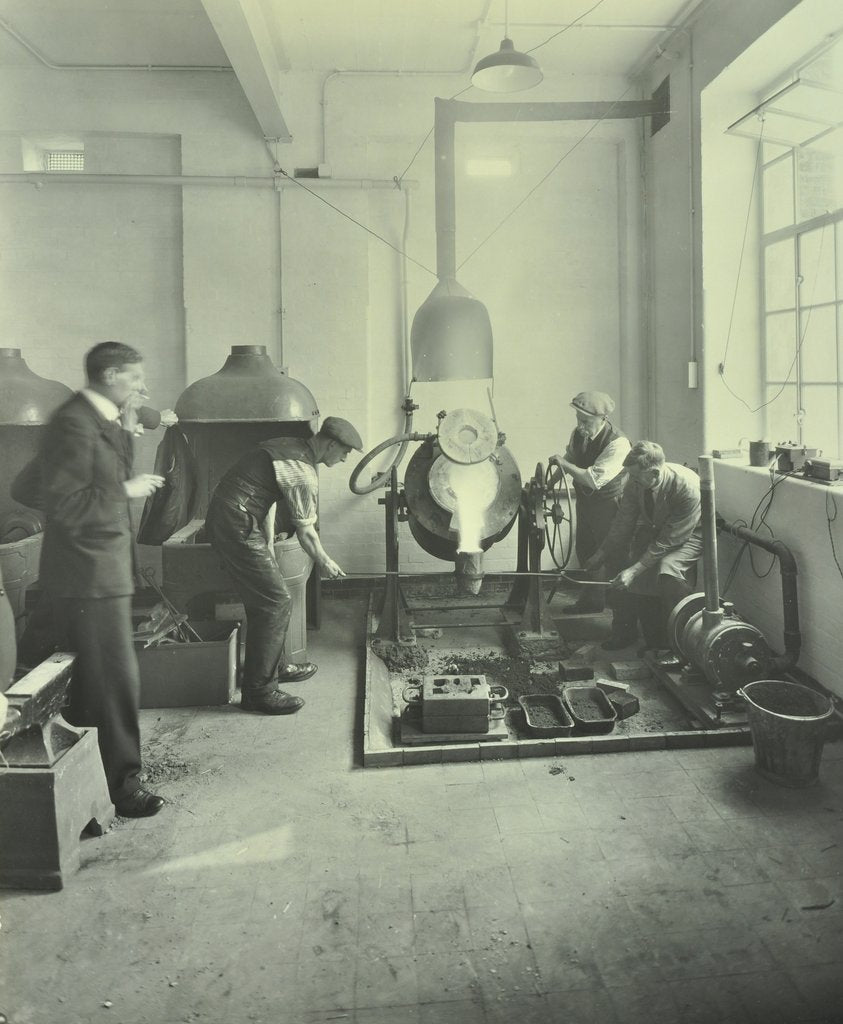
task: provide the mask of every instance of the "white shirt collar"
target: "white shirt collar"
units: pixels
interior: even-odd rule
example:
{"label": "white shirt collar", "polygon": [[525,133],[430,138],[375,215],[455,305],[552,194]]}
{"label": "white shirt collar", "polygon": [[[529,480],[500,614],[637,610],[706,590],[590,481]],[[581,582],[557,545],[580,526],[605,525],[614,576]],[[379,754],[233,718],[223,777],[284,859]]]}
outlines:
{"label": "white shirt collar", "polygon": [[106,397],[90,388],[82,388],[81,393],[90,403],[107,421],[112,422],[119,420],[120,416],[120,411],[116,404]]}

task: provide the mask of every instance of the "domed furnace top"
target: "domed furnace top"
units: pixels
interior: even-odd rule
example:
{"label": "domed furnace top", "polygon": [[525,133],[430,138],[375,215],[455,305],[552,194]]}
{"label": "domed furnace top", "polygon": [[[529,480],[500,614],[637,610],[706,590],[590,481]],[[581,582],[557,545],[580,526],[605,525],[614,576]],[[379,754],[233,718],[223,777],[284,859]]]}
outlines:
{"label": "domed furnace top", "polygon": [[45,424],[56,409],[73,394],[70,388],[56,381],[39,376],[29,369],[18,348],[0,348],[0,426],[35,426]]}
{"label": "domed furnace top", "polygon": [[175,410],[181,422],[306,422],[318,417],[319,411],[315,398],[303,384],[275,367],[262,345],[240,345],[232,347],[231,352],[220,370],[191,384],[183,391],[176,404]]}

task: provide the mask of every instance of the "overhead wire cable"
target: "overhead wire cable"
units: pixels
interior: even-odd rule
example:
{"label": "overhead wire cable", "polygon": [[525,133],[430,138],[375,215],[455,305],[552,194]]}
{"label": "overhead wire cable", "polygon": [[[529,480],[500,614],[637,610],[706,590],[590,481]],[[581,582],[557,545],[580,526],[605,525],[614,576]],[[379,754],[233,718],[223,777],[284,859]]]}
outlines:
{"label": "overhead wire cable", "polygon": [[602,5],[606,0],[599,0],[594,5],[561,29],[550,36],[542,42],[523,52],[530,53],[541,48],[551,41],[574,27],[586,17]]}
{"label": "overhead wire cable", "polygon": [[633,87],[635,83],[630,83],[621,95],[614,100],[604,114],[594,122],[584,134],[578,139],[570,147],[502,220],[497,225],[462,261],[457,267],[458,271],[480,250],[550,177],[564,161],[577,149],[602,122],[610,116],[612,111],[623,99]]}
{"label": "overhead wire cable", "polygon": [[436,278],[436,272],[412,257],[382,236],[338,207],[331,203],[312,189],[303,184],[302,180],[290,175],[279,166],[277,173],[294,183],[334,211],[386,245],[391,249]]}

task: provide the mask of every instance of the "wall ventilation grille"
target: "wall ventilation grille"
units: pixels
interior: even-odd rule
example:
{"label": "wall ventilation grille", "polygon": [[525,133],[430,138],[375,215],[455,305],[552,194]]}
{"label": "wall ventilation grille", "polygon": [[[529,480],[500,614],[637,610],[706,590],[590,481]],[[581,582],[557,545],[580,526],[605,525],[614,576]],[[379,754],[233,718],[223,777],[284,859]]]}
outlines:
{"label": "wall ventilation grille", "polygon": [[84,171],[84,152],[76,151],[58,151],[49,151],[44,154],[46,172],[79,172]]}

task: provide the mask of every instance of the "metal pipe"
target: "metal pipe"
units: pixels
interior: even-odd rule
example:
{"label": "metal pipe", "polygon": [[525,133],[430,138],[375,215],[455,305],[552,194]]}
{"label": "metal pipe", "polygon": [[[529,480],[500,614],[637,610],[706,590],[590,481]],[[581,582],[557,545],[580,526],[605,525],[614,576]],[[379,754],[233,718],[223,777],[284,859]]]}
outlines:
{"label": "metal pipe", "polygon": [[[49,183],[76,184],[160,185],[185,187],[208,186],[270,188],[323,188],[332,189],[347,188],[365,190],[395,190],[399,187],[393,179],[330,179],[306,178],[306,186],[290,176],[207,176],[113,174],[20,172],[0,173],[0,183],[28,183],[40,188]],[[399,188],[412,188],[417,186],[417,181],[403,180]]]}
{"label": "metal pipe", "polygon": [[716,523],[714,493],[715,488],[712,456],[700,455],[699,462],[701,501],[701,520],[703,547],[703,559],[705,602],[704,622],[709,628],[721,619],[723,614],[720,604],[716,533]]}
{"label": "metal pipe", "polygon": [[52,70],[109,71],[146,71],[203,72],[234,72],[230,65],[208,66],[172,65],[155,65],[151,64],[137,65],[116,65],[55,63],[49,60],[30,42],[7,22],[0,17],[0,27],[28,51],[44,66]]}
{"label": "metal pipe", "polygon": [[455,119],[445,114],[445,108],[452,102],[436,97],[435,102],[435,123],[434,134],[435,156],[435,220],[437,261],[435,266],[439,280],[456,278],[455,174]]}
{"label": "metal pipe", "polygon": [[728,523],[718,518],[717,525],[718,529],[774,555],[779,561],[782,586],[782,596],[784,631],[784,655],[776,659],[776,668],[785,669],[796,665],[801,649],[802,641],[799,620],[797,580],[798,570],[795,558],[789,548],[781,541],[763,537],[746,527]]}

